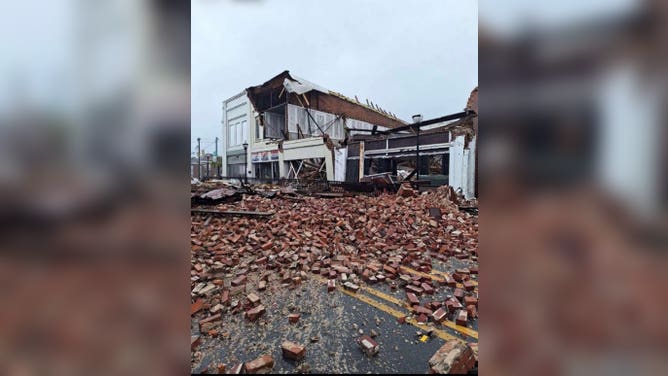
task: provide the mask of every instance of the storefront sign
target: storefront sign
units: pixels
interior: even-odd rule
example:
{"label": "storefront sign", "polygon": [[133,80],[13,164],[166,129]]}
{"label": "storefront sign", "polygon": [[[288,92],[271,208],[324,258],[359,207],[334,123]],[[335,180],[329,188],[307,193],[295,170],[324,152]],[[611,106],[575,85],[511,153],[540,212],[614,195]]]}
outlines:
{"label": "storefront sign", "polygon": [[256,152],[252,153],[252,157],[251,159],[253,163],[278,161],[279,157],[278,152],[278,150],[274,150],[272,151],[268,151]]}

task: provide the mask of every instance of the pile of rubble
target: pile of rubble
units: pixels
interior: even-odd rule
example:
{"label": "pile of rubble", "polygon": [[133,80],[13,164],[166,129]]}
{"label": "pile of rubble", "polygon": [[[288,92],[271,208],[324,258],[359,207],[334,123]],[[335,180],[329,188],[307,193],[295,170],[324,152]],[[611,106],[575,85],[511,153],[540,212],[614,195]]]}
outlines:
{"label": "pile of rubble", "polygon": [[[450,187],[442,187],[434,191],[419,193],[407,187],[397,194],[382,194],[376,197],[356,196],[330,198],[302,197],[298,200],[290,200],[286,197],[269,198],[258,195],[243,195],[242,201],[218,203],[216,210],[229,211],[274,213],[269,217],[213,217],[193,216],[191,234],[192,264],[191,275],[192,313],[199,322],[201,334],[214,330],[226,315],[240,315],[252,323],[267,311],[262,302],[262,295],[275,288],[295,288],[305,280],[317,275],[319,280],[328,279],[327,290],[334,290],[338,284],[353,292],[366,285],[386,284],[393,290],[406,289],[406,300],[418,322],[451,320],[465,327],[477,314],[478,299],[473,275],[477,274],[478,238],[477,217],[460,210],[452,199]],[[444,301],[428,301],[421,306],[419,297],[431,298],[440,284],[422,273],[431,273],[433,258],[444,262],[451,258],[473,261],[470,268],[455,268],[452,273],[442,275],[442,284],[453,288],[455,293]],[[291,343],[282,350],[288,357],[303,357],[298,344]],[[359,342],[370,356],[379,350],[368,337]],[[288,318],[291,322],[299,320],[298,316]]]}

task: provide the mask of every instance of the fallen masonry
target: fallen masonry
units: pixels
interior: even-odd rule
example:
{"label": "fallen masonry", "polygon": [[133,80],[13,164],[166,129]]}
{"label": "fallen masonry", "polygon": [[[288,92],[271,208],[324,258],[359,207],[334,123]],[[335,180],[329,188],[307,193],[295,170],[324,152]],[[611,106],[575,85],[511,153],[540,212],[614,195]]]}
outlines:
{"label": "fallen masonry", "polygon": [[[320,324],[312,321],[311,307],[296,305],[288,310],[285,302],[276,302],[275,295],[279,290],[297,298],[315,283],[318,290],[331,298],[312,302],[324,308],[349,312],[351,306],[331,305],[341,294],[338,289],[349,295],[346,299],[363,300],[370,297],[398,311],[394,325],[421,323],[420,328],[460,325],[475,329],[478,312],[478,219],[447,199],[447,190],[440,188],[425,193],[406,186],[405,197],[395,194],[319,197],[292,197],[237,194],[237,201],[222,200],[212,210],[226,212],[274,213],[270,216],[222,216],[200,211],[192,212],[191,243],[191,313],[194,325],[191,347],[194,353],[216,348],[216,343],[232,340],[227,327],[230,322],[243,323],[248,330],[262,330],[276,320],[294,331]],[[255,373],[273,369],[273,358],[238,364],[242,354],[230,354],[219,362],[233,366],[226,369],[230,373]],[[362,332],[355,330],[359,345],[366,355],[378,354],[378,342],[363,333],[379,334],[367,328]],[[327,333],[315,330],[301,341],[331,345]],[[297,352],[287,352],[286,358],[299,356]],[[381,339],[393,335],[383,329]]]}
{"label": "fallen masonry", "polygon": [[358,339],[358,343],[363,352],[368,356],[372,356],[376,355],[379,351],[379,346],[370,336],[364,335]]}
{"label": "fallen masonry", "polygon": [[246,373],[251,374],[259,374],[270,373],[274,365],[274,361],[272,356],[268,355],[263,355],[258,358],[246,363],[245,364],[245,369]]}
{"label": "fallen masonry", "polygon": [[452,340],[445,343],[429,360],[429,373],[434,374],[464,374],[472,370],[475,366],[476,361],[473,350],[466,343],[456,340]]}
{"label": "fallen masonry", "polygon": [[289,341],[284,341],[281,346],[282,352],[283,357],[292,360],[300,360],[304,358],[305,354],[305,347],[293,342]]}

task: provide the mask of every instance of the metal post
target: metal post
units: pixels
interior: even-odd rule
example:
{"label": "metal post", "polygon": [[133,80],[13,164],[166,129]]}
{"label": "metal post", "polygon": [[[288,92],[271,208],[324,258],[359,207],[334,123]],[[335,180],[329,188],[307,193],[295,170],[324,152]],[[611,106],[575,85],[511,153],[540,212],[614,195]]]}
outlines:
{"label": "metal post", "polygon": [[245,143],[243,144],[244,150],[244,156],[245,154],[244,161],[245,159],[244,168],[244,175],[245,173],[244,181],[246,185],[248,184],[247,180],[248,170],[248,162],[247,149],[248,145]]}
{"label": "metal post", "polygon": [[218,142],[219,138],[217,136],[215,139],[215,154],[216,172],[216,176],[219,177],[220,177],[221,174],[220,171],[221,166],[218,163]]}
{"label": "metal post", "polygon": [[201,140],[198,136],[197,141],[197,146],[198,152],[197,150],[198,162],[198,169],[197,178],[201,180],[202,179],[201,174],[201,161],[200,142]]}
{"label": "metal post", "polygon": [[208,153],[206,157],[207,163],[207,173],[206,178],[208,179],[210,176],[210,156]]}
{"label": "metal post", "polygon": [[419,153],[420,139],[420,128],[421,127],[417,126],[416,148],[416,172],[417,170],[416,178],[419,182],[420,176],[420,157]]}

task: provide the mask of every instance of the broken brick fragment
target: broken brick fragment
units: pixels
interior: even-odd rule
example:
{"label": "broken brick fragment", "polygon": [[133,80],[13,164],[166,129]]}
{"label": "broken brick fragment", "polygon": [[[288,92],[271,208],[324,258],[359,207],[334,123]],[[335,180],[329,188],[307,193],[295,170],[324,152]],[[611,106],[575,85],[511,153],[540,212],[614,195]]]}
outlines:
{"label": "broken brick fragment", "polygon": [[476,297],[472,296],[465,296],[464,299],[464,305],[466,306],[473,305],[477,307],[478,303],[478,299]]}
{"label": "broken brick fragment", "polygon": [[359,286],[350,282],[345,282],[344,285],[345,289],[349,291],[356,292],[359,290]]}
{"label": "broken brick fragment", "polygon": [[469,305],[465,307],[468,314],[471,318],[475,318],[477,315],[477,310],[475,306],[476,305]]}
{"label": "broken brick fragment", "polygon": [[420,295],[424,292],[423,291],[422,289],[411,284],[410,284],[406,286],[406,290],[408,290],[411,292],[417,294],[415,295]]}
{"label": "broken brick fragment", "polygon": [[456,319],[456,323],[457,325],[466,326],[467,324],[468,318],[467,311],[465,310],[460,310],[457,315]]}
{"label": "broken brick fragment", "polygon": [[366,355],[370,357],[375,355],[377,354],[379,350],[379,346],[370,336],[366,335],[360,337],[357,342],[362,350]]}
{"label": "broken brick fragment", "polygon": [[424,291],[424,293],[432,295],[434,292],[433,288],[428,284],[427,283],[423,283],[422,282],[421,287]]}
{"label": "broken brick fragment", "polygon": [[281,346],[282,352],[283,357],[292,360],[300,360],[304,358],[305,354],[305,347],[293,342],[289,341],[284,341]]}
{"label": "broken brick fragment", "polygon": [[467,280],[463,282],[464,288],[468,291],[473,291],[475,288],[475,284],[473,281]]}
{"label": "broken brick fragment", "polygon": [[274,363],[273,357],[270,355],[264,355],[249,362],[245,363],[245,369],[247,374],[269,373],[273,369]]}
{"label": "broken brick fragment", "polygon": [[198,300],[191,304],[191,315],[194,314],[202,309],[204,301],[202,299],[198,299]]}
{"label": "broken brick fragment", "polygon": [[258,307],[253,308],[245,313],[246,319],[252,322],[256,321],[259,317],[260,316],[266,312],[265,306],[261,305],[256,306]]}
{"label": "broken brick fragment", "polygon": [[288,317],[290,323],[296,323],[298,322],[300,318],[300,314],[296,314],[296,313],[294,314],[289,314]]}
{"label": "broken brick fragment", "polygon": [[260,303],[260,297],[254,293],[251,293],[247,295],[248,302],[249,301],[253,307]]}
{"label": "broken brick fragment", "polygon": [[432,317],[433,321],[437,322],[441,323],[440,322],[444,321],[447,315],[447,310],[443,308],[440,308],[432,314]]}
{"label": "broken brick fragment", "polygon": [[240,275],[231,282],[231,285],[234,286],[239,286],[243,284],[247,281],[247,279],[246,275]]}
{"label": "broken brick fragment", "polygon": [[434,374],[466,374],[474,368],[475,364],[474,354],[471,348],[464,343],[458,340],[450,340],[443,345],[428,361],[429,367],[429,373]]}
{"label": "broken brick fragment", "polygon": [[200,336],[198,335],[191,335],[191,350],[195,349],[200,343]]}
{"label": "broken brick fragment", "polygon": [[411,305],[419,304],[419,300],[415,294],[410,292],[407,292],[407,297],[410,304]]}

